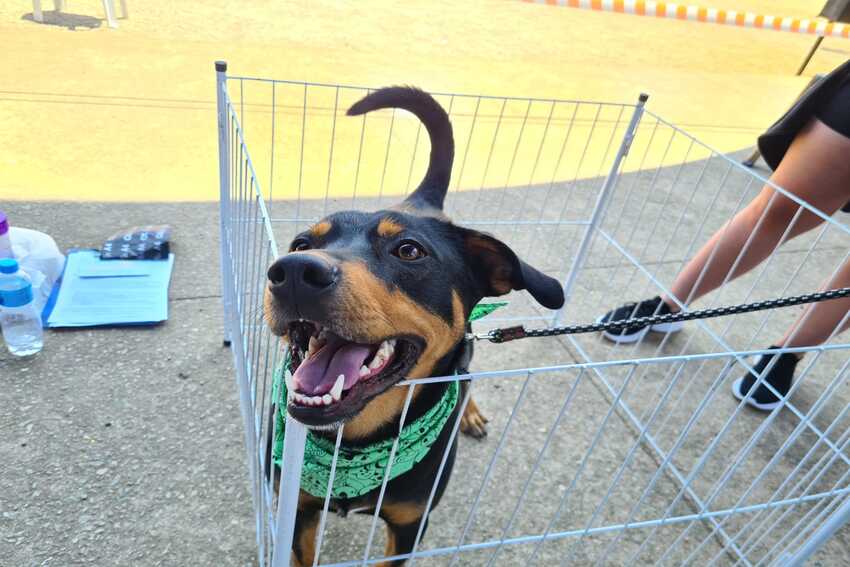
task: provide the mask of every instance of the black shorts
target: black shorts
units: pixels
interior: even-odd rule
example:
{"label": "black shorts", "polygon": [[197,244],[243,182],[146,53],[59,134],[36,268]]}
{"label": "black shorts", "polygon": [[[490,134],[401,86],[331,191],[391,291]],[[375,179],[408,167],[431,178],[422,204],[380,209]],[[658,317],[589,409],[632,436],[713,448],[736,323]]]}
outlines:
{"label": "black shorts", "polygon": [[[796,136],[809,121],[815,116],[830,128],[846,137],[850,138],[850,59],[820,80],[800,96],[791,108],[758,139],[758,146],[764,159],[771,169],[776,169]],[[840,210],[850,213],[850,202]]]}
{"label": "black shorts", "polygon": [[758,138],[758,146],[764,159],[771,169],[776,169],[796,135],[816,116],[831,128],[850,138],[850,83],[850,59],[818,81],[803,93],[786,113],[763,134]]}
{"label": "black shorts", "polygon": [[848,138],[850,138],[850,82],[845,82],[830,98],[822,103],[821,107],[816,110],[815,114],[817,118],[830,128]]}

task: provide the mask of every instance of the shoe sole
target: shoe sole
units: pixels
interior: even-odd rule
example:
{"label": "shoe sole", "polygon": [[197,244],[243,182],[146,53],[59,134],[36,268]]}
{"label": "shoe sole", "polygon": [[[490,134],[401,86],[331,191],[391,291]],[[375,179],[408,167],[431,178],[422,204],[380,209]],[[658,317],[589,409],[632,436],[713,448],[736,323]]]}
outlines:
{"label": "shoe sole", "polygon": [[768,403],[762,403],[757,401],[748,395],[744,395],[741,390],[741,387],[744,377],[740,377],[731,386],[733,396],[739,400],[743,401],[751,407],[758,410],[768,412],[773,410],[782,405],[782,400]]}
{"label": "shoe sole", "polygon": [[[683,322],[674,322],[670,323],[663,323],[644,328],[632,334],[614,334],[613,332],[605,331],[602,332],[603,337],[612,342],[619,344],[628,344],[636,342],[642,339],[649,331],[666,334],[670,334],[681,331],[683,327]],[[599,318],[596,322],[601,323],[603,318]]]}

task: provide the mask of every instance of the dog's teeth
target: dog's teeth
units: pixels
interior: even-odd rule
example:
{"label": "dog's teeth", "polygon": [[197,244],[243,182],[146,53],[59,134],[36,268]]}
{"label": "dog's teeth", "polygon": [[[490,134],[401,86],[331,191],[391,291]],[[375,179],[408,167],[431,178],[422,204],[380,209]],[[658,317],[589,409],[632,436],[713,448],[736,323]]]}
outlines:
{"label": "dog's teeth", "polygon": [[367,376],[370,372],[369,368],[364,365],[360,367],[359,372],[359,376],[362,377]]}
{"label": "dog's teeth", "polygon": [[393,354],[395,341],[393,340],[387,340],[382,342],[376,354],[376,358],[380,359],[382,362],[389,358]]}
{"label": "dog's teeth", "polygon": [[333,400],[334,401],[338,401],[341,397],[342,392],[345,378],[344,374],[340,374],[337,379],[330,391],[330,394]]}
{"label": "dog's teeth", "polygon": [[381,356],[381,352],[379,351],[374,357],[372,361],[370,362],[369,367],[369,368],[373,370],[379,368],[383,363],[383,357]]}
{"label": "dog's teeth", "polygon": [[314,405],[318,406],[323,404],[323,397],[321,396],[313,396],[312,399],[313,405]]}
{"label": "dog's teeth", "polygon": [[296,392],[296,393],[293,394],[293,396],[296,402],[304,404],[304,396]]}
{"label": "dog's teeth", "polygon": [[330,394],[326,394],[322,396],[322,400],[324,404],[325,405],[329,405],[333,402],[333,398]]}

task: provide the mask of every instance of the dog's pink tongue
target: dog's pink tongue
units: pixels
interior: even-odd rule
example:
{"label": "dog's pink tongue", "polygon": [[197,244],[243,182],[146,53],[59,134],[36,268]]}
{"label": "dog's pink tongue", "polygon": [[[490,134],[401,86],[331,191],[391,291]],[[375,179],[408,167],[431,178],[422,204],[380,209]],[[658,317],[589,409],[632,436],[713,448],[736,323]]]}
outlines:
{"label": "dog's pink tongue", "polygon": [[345,375],[344,389],[348,389],[356,383],[359,377],[359,370],[372,351],[371,346],[349,342],[335,336],[329,336],[325,345],[317,352],[302,362],[293,374],[296,390],[304,394],[313,395],[322,395],[330,391],[340,374]]}

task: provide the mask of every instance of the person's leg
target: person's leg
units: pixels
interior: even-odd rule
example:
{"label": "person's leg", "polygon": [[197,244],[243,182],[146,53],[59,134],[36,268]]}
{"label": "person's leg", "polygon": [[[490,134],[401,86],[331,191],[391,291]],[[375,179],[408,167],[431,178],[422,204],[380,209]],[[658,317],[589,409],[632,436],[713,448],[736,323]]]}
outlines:
{"label": "person's leg", "polygon": [[[784,353],[761,356],[753,367],[753,372],[749,372],[732,384],[732,392],[738,399],[745,400],[750,406],[763,410],[771,410],[781,404],[781,399],[776,394],[784,396],[791,390],[796,366],[803,357],[801,353]],[[850,327],[850,298],[843,298],[809,305],[787,331],[781,340],[770,348],[817,346],[825,342],[835,335]],[[836,273],[820,289],[834,289],[850,286],[850,261],[845,261]],[[762,383],[756,386],[762,374]]]}
{"label": "person's leg", "polygon": [[[671,288],[672,295],[682,303],[687,304],[754,268],[771,254],[781,243],[812,229],[823,222],[819,216],[801,207],[766,184],[757,197],[712,235],[677,276]],[[777,185],[829,216],[850,200],[850,139],[815,118],[798,134],[771,179]],[[614,309],[601,317],[599,323],[679,311],[679,303],[665,295]],[[634,326],[615,331],[603,331],[604,338],[619,343],[638,342],[651,328],[647,326]],[[670,333],[682,328],[682,322],[651,326],[652,331]]]}
{"label": "person's leg", "polygon": [[[766,185],[755,199],[713,235],[678,275],[671,289],[674,296],[686,304],[721,286],[737,259],[737,265],[729,280],[748,272],[771,254],[777,246],[799,208],[795,202]],[[813,119],[797,136],[770,180],[829,216],[850,200],[850,139],[831,129],[817,119]],[[802,211],[785,239],[790,239],[813,228],[822,222],[821,218],[808,211]],[[679,310],[676,302],[665,296],[664,301],[675,311]],[[737,256],[746,245],[746,250],[739,261]]]}
{"label": "person's leg", "polygon": [[[850,200],[850,164],[845,156],[850,155],[850,139],[815,120],[795,141],[773,178],[778,184],[827,214],[831,214]],[[753,372],[748,372],[732,384],[733,395],[756,409],[772,410],[780,405],[792,386],[796,366],[803,355],[791,353],[762,355],[753,367]],[[850,307],[850,299],[846,298],[809,305],[786,332],[782,339],[770,349],[819,345],[847,327],[847,314]],[[764,217],[737,269],[731,275],[732,279],[752,268],[769,255],[778,244],[797,208],[788,198],[777,195],[772,204],[761,208]],[[811,213],[803,212],[785,238],[791,238],[820,224],[820,219]],[[821,289],[831,289],[850,286],[850,262],[845,262]],[[698,297],[722,283],[725,274],[720,274],[720,281],[712,287],[701,282],[690,286]],[[703,262],[707,274],[713,270],[711,264]],[[764,191],[748,208],[766,197]],[[780,199],[779,215],[772,211]],[[718,252],[726,246],[721,239]],[[742,247],[746,238],[737,245]]]}
{"label": "person's leg", "polygon": [[[777,343],[778,346],[789,347],[815,346],[826,342],[830,337],[843,331],[850,327],[850,319],[846,316],[850,308],[850,298],[842,298],[808,305],[804,311],[797,320],[786,332],[781,341]],[[846,261],[835,275],[823,285],[821,289],[836,289],[850,286],[850,261]]]}

